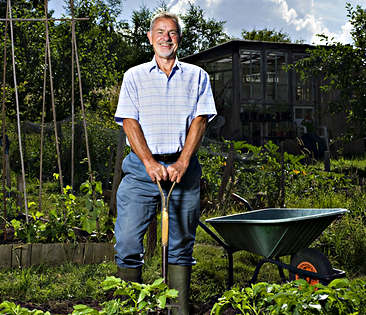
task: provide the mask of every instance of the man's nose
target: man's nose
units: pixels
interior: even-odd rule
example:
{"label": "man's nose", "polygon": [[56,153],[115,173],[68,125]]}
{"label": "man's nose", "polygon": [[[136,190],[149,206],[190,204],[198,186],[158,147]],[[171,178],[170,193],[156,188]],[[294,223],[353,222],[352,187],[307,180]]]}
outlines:
{"label": "man's nose", "polygon": [[169,32],[165,32],[164,31],[163,36],[164,41],[171,41],[171,38]]}

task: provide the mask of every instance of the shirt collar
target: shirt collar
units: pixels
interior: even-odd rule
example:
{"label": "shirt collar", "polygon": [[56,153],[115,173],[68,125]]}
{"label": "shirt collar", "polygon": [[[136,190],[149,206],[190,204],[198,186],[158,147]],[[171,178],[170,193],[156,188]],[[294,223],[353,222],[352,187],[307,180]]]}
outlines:
{"label": "shirt collar", "polygon": [[[156,61],[155,56],[154,56],[152,60],[149,64],[149,69],[150,73],[153,69],[159,69],[158,65]],[[182,72],[183,72],[182,65],[180,61],[179,61],[177,57],[176,56],[175,62],[173,66],[172,70],[174,69],[178,69]]]}

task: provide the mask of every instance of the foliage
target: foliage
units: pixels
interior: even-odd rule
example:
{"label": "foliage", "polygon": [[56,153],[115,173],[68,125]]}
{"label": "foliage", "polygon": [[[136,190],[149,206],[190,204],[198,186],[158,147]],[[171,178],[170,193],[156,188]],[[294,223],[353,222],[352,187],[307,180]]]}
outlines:
{"label": "foliage", "polygon": [[[40,22],[36,23],[27,23],[14,23],[13,27],[15,58],[17,70],[18,92],[19,98],[24,101],[19,103],[21,117],[31,119],[38,116],[39,112],[33,104],[39,102],[42,91],[41,87],[43,83],[39,78],[43,73],[42,63],[44,63],[44,53],[45,41],[43,37],[44,31],[44,23]],[[12,6],[12,18],[40,18],[44,17],[44,11],[41,3],[37,1],[18,0],[16,6]],[[10,41],[11,41],[10,32],[10,28],[8,25],[7,44],[7,62],[8,66],[6,70],[7,88],[7,105],[9,109],[7,112],[7,116],[14,120],[16,114],[15,103],[15,95],[13,87],[13,76],[11,64]],[[0,1],[0,13],[1,17],[5,17],[6,11],[6,1]],[[3,59],[4,39],[0,44],[1,61]],[[3,36],[5,32],[5,23],[0,23],[0,32]]]}
{"label": "foliage", "polygon": [[20,268],[2,268],[0,271],[0,303],[4,300],[14,301],[31,302],[35,305],[46,305],[51,312],[58,307],[58,301],[66,300],[74,302],[79,301],[87,301],[91,299],[96,302],[100,303],[106,300],[107,294],[101,289],[101,284],[104,279],[116,272],[116,267],[115,263],[109,262],[104,262],[97,264],[84,265],[68,263],[58,266],[51,266],[43,265]]}
{"label": "foliage", "polygon": [[[337,263],[337,267],[345,268],[346,270],[355,275],[359,275],[366,274],[366,266],[364,258],[366,254],[366,220],[365,211],[357,213],[353,207],[350,212],[346,214],[342,220],[337,221],[324,231],[317,242],[317,246],[331,259]],[[355,194],[354,198],[362,202],[360,205],[364,205],[365,201]]]}
{"label": "foliage", "polygon": [[[111,115],[107,121],[102,118],[103,113],[98,113],[90,111],[86,115],[86,124],[87,128],[92,169],[95,173],[95,177],[97,181],[102,181],[104,190],[110,188],[112,180],[114,168],[114,159],[117,147],[118,137],[117,125],[111,121]],[[86,156],[85,130],[80,116],[76,114],[74,129],[74,183],[73,188],[78,191],[80,184],[88,179],[88,168]],[[39,178],[40,158],[40,146],[41,140],[40,133],[25,133],[23,140],[23,152],[26,174],[31,178]],[[72,134],[71,121],[67,120],[58,124],[58,131],[64,183],[71,184],[71,150]],[[45,133],[45,138],[43,144],[43,180],[52,180],[53,173],[58,173],[53,124],[48,124]],[[10,143],[10,166],[13,171],[21,173],[19,149],[16,132],[16,126],[13,124],[8,124],[8,132]],[[40,127],[37,123],[32,125]]]}
{"label": "foliage", "polygon": [[[123,296],[127,298],[122,299],[118,298],[102,303],[103,308],[99,311],[86,305],[80,304],[74,306],[73,315],[96,314],[148,314],[152,311],[161,310],[165,309],[167,305],[167,300],[174,300],[178,295],[178,291],[170,288],[164,283],[162,277],[149,285],[123,281],[120,279],[112,276],[106,278],[101,285],[106,292],[114,288],[114,296]],[[14,303],[6,301],[0,304],[0,313],[3,309],[8,314],[50,314],[40,311],[29,311],[25,308],[21,308]],[[20,309],[22,313],[18,313]]]}
{"label": "foliage", "polygon": [[356,281],[351,282],[346,279],[337,279],[332,281],[327,287],[320,284],[313,286],[310,285],[303,279],[281,285],[262,283],[258,283],[242,289],[235,288],[224,293],[224,294],[214,306],[211,312],[212,315],[218,315],[223,314],[223,311],[229,307],[233,308],[239,314],[325,314],[362,314],[366,309],[366,287],[364,282]]}
{"label": "foliage", "polygon": [[88,180],[80,186],[80,191],[84,193],[85,211],[80,218],[81,229],[91,234],[95,232],[97,239],[101,239],[101,231],[106,232],[108,229],[108,211],[106,206],[102,198],[102,186],[101,182],[91,182]]}
{"label": "foliage", "polygon": [[[108,209],[101,198],[94,198],[93,191],[100,196],[101,194],[101,182],[96,182],[92,184],[87,180],[80,189],[84,195],[80,197],[76,197],[72,192],[71,186],[67,186],[63,188],[63,194],[55,193],[49,196],[52,201],[53,207],[45,212],[41,212],[35,202],[31,201],[28,204],[30,219],[28,224],[24,219],[14,218],[7,224],[13,227],[16,239],[29,243],[70,242],[74,242],[78,240],[76,229],[84,231],[93,238],[99,240],[106,237],[106,232],[111,228],[108,216]],[[56,178],[59,174],[55,174]]]}
{"label": "foliage", "polygon": [[131,55],[130,66],[137,65],[151,60],[153,56],[153,50],[151,46],[147,37],[147,33],[150,27],[150,21],[153,16],[153,12],[145,6],[141,6],[138,11],[137,9],[132,12],[132,25],[127,31],[127,36],[132,49],[134,53]]}
{"label": "foliage", "polygon": [[[270,207],[279,206],[283,198],[291,203],[296,203],[301,206],[301,200],[298,200],[298,196],[313,198],[313,207],[331,207],[333,197],[333,205],[336,204],[336,196],[340,196],[345,192],[359,190],[359,173],[363,170],[361,162],[357,163],[361,165],[360,169],[353,166],[354,174],[349,172],[343,173],[339,171],[327,172],[322,170],[323,165],[305,165],[303,155],[296,156],[284,152],[282,157],[280,147],[270,141],[263,146],[254,146],[242,141],[227,142],[223,145],[211,145],[201,148],[198,154],[203,171],[205,196],[214,204],[218,202],[216,198],[221,185],[224,172],[229,156],[231,145],[234,151],[234,163],[230,180],[230,193],[234,192],[253,202],[253,207]],[[332,161],[337,165],[341,165],[340,162]],[[292,196],[297,199],[292,202]]]}
{"label": "foliage", "polygon": [[182,56],[190,55],[209,48],[228,40],[229,36],[224,32],[223,27],[226,22],[224,21],[216,21],[213,19],[205,19],[203,9],[189,1],[189,7],[186,14],[180,16],[184,26],[182,39],[179,50],[179,54]]}
{"label": "foliage", "polygon": [[18,239],[28,243],[35,242],[52,242],[72,240],[76,241],[76,236],[73,229],[75,222],[75,201],[76,197],[71,192],[71,186],[64,187],[64,193],[60,195],[53,195],[54,201],[54,208],[50,209],[47,215],[47,218],[44,218],[46,215],[38,210],[38,208],[35,202],[29,202],[28,207],[31,217],[28,223],[23,220],[12,219],[10,223],[14,229],[15,237]]}
{"label": "foliage", "polygon": [[[282,158],[279,146],[270,141],[263,146],[257,147],[249,144],[244,141],[226,141],[224,148],[216,146],[210,146],[209,151],[203,150],[199,150],[199,155],[200,161],[203,166],[203,174],[211,201],[215,203],[213,199],[217,198],[217,194],[221,185],[221,180],[228,158],[231,145],[234,151],[234,164],[231,176],[231,192],[235,192],[249,199],[253,199],[258,193],[264,194],[266,206],[273,207],[280,204],[281,192],[281,181],[284,181],[283,185],[291,185],[297,174],[304,172],[302,164],[300,162],[304,156],[295,156],[284,151]],[[224,150],[224,155],[221,150]]]}
{"label": "foliage", "polygon": [[120,307],[121,314],[133,314],[140,313],[145,314],[148,310],[165,309],[168,299],[174,300],[178,295],[178,291],[174,289],[169,289],[162,278],[156,280],[151,284],[142,284],[131,282],[125,282],[118,278],[112,276],[107,278],[102,284],[104,290],[114,290],[114,296],[126,296],[129,298],[121,302],[121,309]]}
{"label": "foliage", "polygon": [[308,79],[314,76],[322,80],[321,89],[325,92],[330,93],[331,92],[340,96],[331,99],[329,111],[333,113],[343,111],[346,113],[349,121],[355,124],[360,123],[361,126],[351,131],[358,136],[365,136],[366,114],[364,110],[366,102],[366,96],[364,83],[366,79],[365,63],[366,49],[366,10],[359,5],[354,8],[348,3],[346,7],[350,24],[352,25],[352,29],[351,33],[353,41],[353,45],[345,45],[338,42],[334,42],[332,38],[329,38],[325,35],[320,35],[321,39],[326,45],[320,45],[315,48],[308,51],[309,56],[298,61],[292,68],[296,70],[304,80]]}
{"label": "foliage", "polygon": [[[83,89],[84,103],[90,103],[91,108],[97,110],[95,98],[87,97],[94,90],[115,85],[117,81],[121,80],[127,45],[122,36],[117,30],[120,26],[116,19],[116,7],[107,5],[103,0],[75,1],[75,17],[90,17],[87,21],[77,21],[76,26],[76,36]],[[19,88],[20,110],[22,120],[39,121],[42,107],[44,57],[45,53],[45,29],[44,22],[38,22],[14,23],[14,39],[17,77]],[[57,23],[50,21],[49,28],[51,59],[51,64],[54,77],[54,88],[57,119],[61,120],[71,115],[71,31],[70,22],[66,21]],[[44,18],[44,13],[43,3],[39,1],[30,1],[20,0],[13,8],[13,17],[24,18]],[[13,86],[11,59],[11,54],[7,53],[7,84],[9,88]],[[8,100],[9,110],[7,114],[13,121],[15,117],[14,94],[9,93]],[[75,70],[75,104],[77,113],[80,104],[78,81]],[[51,104],[49,83],[47,78],[46,104]],[[52,121],[52,111],[47,107],[46,114],[46,122]],[[5,16],[6,3],[0,2],[0,13]],[[10,51],[10,34],[8,34],[7,47]],[[0,30],[3,35],[5,23],[1,23]],[[1,52],[3,51],[3,40],[0,44]],[[51,11],[48,18],[52,18]]]}
{"label": "foliage", "polygon": [[[112,7],[101,0],[81,0],[75,2],[75,8],[74,10],[76,18],[88,17],[87,21],[78,21],[75,25],[76,37],[82,84],[84,102],[88,104],[90,110],[98,111],[96,95],[92,91],[114,86],[116,82],[121,81],[125,62],[126,62],[125,53],[128,49],[127,44],[124,40],[122,35],[117,30],[122,27],[121,23],[117,21],[117,15],[119,11],[117,1]],[[71,97],[70,79],[71,77],[71,32],[70,23],[66,22],[53,26],[53,35],[55,48],[57,49],[54,54],[55,64],[54,72],[60,74],[55,77],[55,85],[61,93],[57,94],[57,99],[59,100],[58,109],[63,109],[63,114],[60,119],[70,115],[71,111],[70,101]],[[75,104],[80,106],[80,91],[78,87],[79,82],[76,73],[77,68],[75,62]]]}
{"label": "foliage", "polygon": [[220,154],[221,150],[221,146],[210,144],[207,148],[201,147],[198,152],[198,156],[202,169],[202,176],[205,182],[204,186],[205,192],[205,196],[212,200],[215,198],[220,186],[223,170],[225,163],[226,157],[222,154]]}
{"label": "foliage", "polygon": [[[224,310],[231,310],[239,314],[356,314],[363,314],[366,309],[366,285],[365,281],[358,279],[351,281],[347,279],[335,279],[327,286],[320,284],[313,286],[309,285],[305,280],[300,279],[293,282],[280,285],[260,282],[245,288],[235,287],[225,292],[214,305],[210,314],[215,315],[226,314]],[[82,304],[76,305],[72,314],[76,315],[87,314],[147,314],[153,311],[165,309],[167,299],[173,299],[177,297],[178,292],[167,288],[162,279],[158,279],[152,285],[143,285],[135,283],[127,283],[113,276],[106,278],[102,285],[104,290],[115,289],[114,295],[125,296],[125,299],[117,298],[108,301],[101,304],[102,310],[97,310]],[[50,314],[50,313],[35,310],[31,311],[21,307],[12,302],[5,301],[0,304],[0,313],[13,314]]]}
{"label": "foliage", "polygon": [[303,159],[303,155],[296,156],[285,152],[281,153],[280,147],[270,141],[262,147],[257,147],[249,144],[243,143],[242,147],[248,151],[250,164],[250,168],[246,172],[239,169],[236,173],[239,179],[239,187],[245,187],[245,191],[240,191],[240,193],[244,193],[245,197],[250,192],[264,193],[266,200],[266,206],[271,207],[279,206],[285,192],[283,190],[285,185],[290,185],[293,179],[294,171],[300,173],[303,171],[303,167],[300,162]]}
{"label": "foliage", "polygon": [[271,42],[284,42],[291,43],[292,41],[287,33],[282,33],[280,30],[279,32],[274,30],[275,29],[269,29],[265,28],[265,29],[258,30],[254,29],[252,31],[248,31],[244,29],[242,30],[241,34],[243,39],[248,40],[266,41]]}
{"label": "foliage", "polygon": [[0,304],[0,312],[1,314],[14,315],[26,315],[30,314],[39,315],[45,314],[43,315],[50,315],[50,313],[49,312],[45,312],[38,310],[33,310],[31,311],[26,308],[20,306],[15,304],[14,302],[5,301]]}

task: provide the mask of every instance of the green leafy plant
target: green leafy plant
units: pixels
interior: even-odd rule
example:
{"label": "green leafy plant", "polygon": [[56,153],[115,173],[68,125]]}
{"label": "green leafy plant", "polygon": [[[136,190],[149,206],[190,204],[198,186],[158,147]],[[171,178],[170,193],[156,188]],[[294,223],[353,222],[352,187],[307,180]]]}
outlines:
{"label": "green leafy plant", "polygon": [[[77,197],[72,191],[72,187],[68,185],[63,188],[63,194],[55,193],[50,194],[49,198],[52,203],[52,207],[43,212],[39,211],[37,204],[33,201],[28,202],[29,214],[29,221],[27,224],[24,219],[16,218],[12,219],[9,223],[14,229],[14,233],[16,238],[24,242],[31,243],[44,242],[73,242],[77,241],[76,229],[80,229],[88,233],[93,238],[100,240],[110,228],[108,217],[108,208],[105,204],[102,198],[102,183],[97,181],[92,183],[86,181],[81,185],[80,190],[83,195]],[[56,181],[59,174],[54,174]]]}
{"label": "green leafy plant", "polygon": [[174,300],[178,295],[178,291],[167,287],[162,278],[156,280],[151,284],[141,284],[133,282],[126,282],[113,276],[106,278],[102,285],[103,289],[107,291],[114,289],[114,296],[122,297],[103,303],[104,307],[102,311],[98,311],[85,305],[75,305],[73,315],[96,314],[150,314],[155,311],[165,309],[167,306],[167,300],[169,299]]}
{"label": "green leafy plant", "polygon": [[80,218],[81,228],[90,234],[95,232],[98,239],[101,237],[101,233],[106,231],[108,227],[108,210],[102,198],[102,183],[98,181],[92,182],[87,180],[80,186],[80,190],[84,195],[84,200],[85,210],[82,214]]}
{"label": "green leafy plant", "polygon": [[293,282],[280,285],[261,282],[242,289],[234,288],[226,292],[218,301],[211,310],[211,315],[218,315],[223,314],[224,310],[230,308],[243,314],[337,314],[362,314],[366,309],[366,282],[357,280],[351,282],[346,279],[338,279],[334,280],[327,286],[319,284],[312,286],[308,284],[305,280],[300,279]]}
{"label": "green leafy plant", "polygon": [[169,289],[167,285],[164,283],[162,278],[157,279],[151,284],[142,284],[131,282],[125,282],[118,278],[111,276],[113,277],[107,277],[105,281],[102,284],[104,290],[109,290],[114,289],[114,296],[127,296],[126,305],[132,304],[132,306],[135,310],[150,309],[154,309],[158,308],[163,309],[166,307],[167,299],[175,299],[178,295],[178,291],[174,289]]}
{"label": "green leafy plant", "polygon": [[[107,291],[114,290],[113,294],[116,298],[103,303],[101,304],[103,309],[97,310],[84,304],[75,305],[72,313],[73,315],[96,314],[128,314],[132,315],[137,314],[152,314],[157,311],[167,309],[168,305],[167,304],[168,301],[174,301],[178,295],[178,291],[170,288],[164,283],[162,278],[156,280],[151,284],[142,284],[131,282],[126,282],[113,276],[108,276],[102,283],[103,290]],[[50,315],[50,313],[37,310],[33,310],[31,311],[12,302],[5,301],[0,304],[0,314],[19,315],[26,315],[31,314],[42,315],[40,314]]]}
{"label": "green leafy plant", "polygon": [[0,304],[0,314],[15,315],[26,315],[30,314],[37,315],[52,315],[48,312],[44,312],[40,310],[30,310],[28,309],[15,304],[14,302],[5,301]]}

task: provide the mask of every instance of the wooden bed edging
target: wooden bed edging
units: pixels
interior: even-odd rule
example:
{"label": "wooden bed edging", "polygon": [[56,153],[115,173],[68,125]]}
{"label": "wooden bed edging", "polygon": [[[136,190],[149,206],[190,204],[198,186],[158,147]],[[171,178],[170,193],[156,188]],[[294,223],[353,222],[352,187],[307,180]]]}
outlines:
{"label": "wooden bed edging", "polygon": [[104,261],[114,261],[114,243],[84,243],[72,244],[66,243],[36,244],[10,244],[0,245],[0,267],[5,268],[22,267],[26,267],[43,264],[48,265],[60,265],[66,262],[71,262],[79,264],[89,264],[100,263]]}

